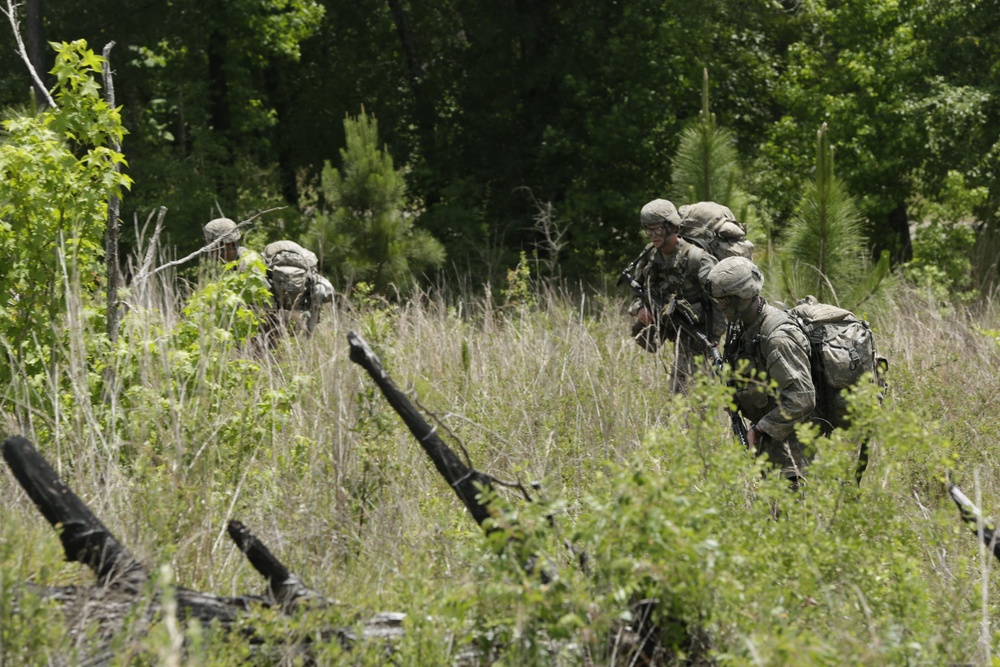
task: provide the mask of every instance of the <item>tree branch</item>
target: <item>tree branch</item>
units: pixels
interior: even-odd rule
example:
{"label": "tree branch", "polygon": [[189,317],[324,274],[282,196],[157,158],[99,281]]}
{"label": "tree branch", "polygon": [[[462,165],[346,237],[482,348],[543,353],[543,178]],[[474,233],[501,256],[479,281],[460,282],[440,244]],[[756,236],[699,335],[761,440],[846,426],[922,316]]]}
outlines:
{"label": "tree branch", "polygon": [[[220,237],[211,243],[188,255],[183,258],[166,263],[147,273],[141,273],[135,277],[135,281],[144,280],[168,268],[181,265],[201,255],[212,251],[222,246],[225,242],[224,237]],[[286,207],[276,207],[259,212],[248,219],[239,223],[236,228],[239,229],[250,224],[257,218],[263,215],[274,211],[281,210]]]}
{"label": "tree branch", "polygon": [[16,10],[12,0],[7,0],[7,9],[2,11],[7,15],[17,44],[17,50],[22,59],[25,63],[29,71],[36,88],[44,93],[47,103],[54,109],[58,109],[58,107],[49,93],[30,60],[20,34],[19,29],[19,25],[16,16]]}

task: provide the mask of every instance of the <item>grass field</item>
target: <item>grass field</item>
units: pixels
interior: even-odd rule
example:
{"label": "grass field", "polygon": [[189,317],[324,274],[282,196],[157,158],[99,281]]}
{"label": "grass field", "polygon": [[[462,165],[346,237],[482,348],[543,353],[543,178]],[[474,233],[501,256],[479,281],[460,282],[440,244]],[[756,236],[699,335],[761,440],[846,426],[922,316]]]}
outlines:
{"label": "grass field", "polygon": [[[156,309],[134,310],[123,331],[129,344],[104,357],[122,385],[118,401],[103,398],[105,370],[84,361],[92,344],[86,324],[67,324],[65,363],[40,377],[18,379],[1,396],[5,434],[26,434],[119,539],[144,563],[181,585],[226,596],[260,591],[264,583],[224,534],[227,519],[244,521],[303,580],[336,602],[325,611],[288,617],[261,611],[254,624],[275,636],[300,635],[324,624],[345,625],[377,611],[405,611],[407,637],[397,648],[392,664],[454,664],[464,649],[480,649],[480,662],[510,665],[631,665],[632,648],[621,631],[636,600],[654,599],[664,643],[701,637],[700,648],[661,659],[731,665],[992,665],[998,594],[993,558],[959,519],[944,481],[954,481],[990,515],[999,516],[1000,315],[994,305],[970,309],[928,303],[919,293],[900,288],[867,313],[890,365],[890,392],[881,410],[871,408],[871,391],[862,391],[854,430],[814,441],[819,452],[802,495],[794,496],[733,441],[723,413],[726,391],[706,378],[684,398],[669,395],[663,357],[644,352],[628,339],[625,295],[537,288],[518,305],[489,296],[427,295],[394,305],[371,297],[337,301],[311,338],[287,338],[272,353],[237,347],[211,327],[181,346],[170,332],[184,317],[169,290]],[[87,640],[64,635],[56,610],[20,590],[20,584],[88,584],[93,577],[77,563],[64,563],[58,538],[5,468],[0,475],[0,665],[74,664]],[[523,573],[515,553],[494,550],[363,371],[348,360],[347,332],[363,335],[394,378],[437,424],[448,444],[464,447],[474,467],[505,481],[541,484],[531,504],[502,489],[512,510],[501,521],[548,564],[553,580]],[[247,658],[241,637],[160,621],[149,633],[127,632],[115,639],[117,665],[296,663],[291,655]],[[385,664],[383,646],[318,647],[319,664]],[[871,463],[859,490],[851,476],[859,433],[874,428]],[[588,571],[576,567],[563,539],[589,554]]]}

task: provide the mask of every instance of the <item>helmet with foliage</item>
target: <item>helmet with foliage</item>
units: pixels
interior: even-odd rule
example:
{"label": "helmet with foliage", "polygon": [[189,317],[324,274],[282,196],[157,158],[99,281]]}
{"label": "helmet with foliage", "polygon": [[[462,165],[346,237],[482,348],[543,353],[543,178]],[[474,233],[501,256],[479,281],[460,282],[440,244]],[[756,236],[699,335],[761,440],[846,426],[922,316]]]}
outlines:
{"label": "helmet with foliage", "polygon": [[746,300],[755,298],[760,294],[764,281],[763,275],[759,267],[750,260],[743,257],[730,257],[722,260],[711,270],[707,277],[706,289],[712,297],[717,298],[735,297]]}
{"label": "helmet with foliage", "polygon": [[237,243],[240,238],[240,233],[235,222],[228,218],[223,217],[212,220],[204,226],[203,231],[206,243],[211,243],[223,236],[225,243]]}
{"label": "helmet with foliage", "polygon": [[669,227],[680,228],[681,219],[674,204],[667,200],[663,199],[655,199],[643,206],[640,213],[640,222],[643,227],[651,227],[663,224]]}

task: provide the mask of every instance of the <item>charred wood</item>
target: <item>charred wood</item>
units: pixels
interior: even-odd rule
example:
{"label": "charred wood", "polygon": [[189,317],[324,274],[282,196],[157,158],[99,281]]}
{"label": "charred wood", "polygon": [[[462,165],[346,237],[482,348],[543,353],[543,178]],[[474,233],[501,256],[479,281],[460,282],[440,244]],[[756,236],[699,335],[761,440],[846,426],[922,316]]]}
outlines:
{"label": "charred wood", "polygon": [[382,392],[386,399],[404,422],[444,479],[453,489],[480,527],[491,515],[490,507],[480,502],[480,494],[491,496],[493,489],[493,478],[466,465],[454,451],[446,444],[384,370],[381,361],[362,338],[352,331],[348,335],[350,347],[350,359],[366,371]]}
{"label": "charred wood", "polygon": [[287,611],[303,602],[314,603],[324,606],[330,604],[328,600],[315,591],[305,586],[297,576],[293,574],[271,553],[267,547],[240,522],[231,520],[227,526],[228,534],[236,545],[247,557],[254,569],[268,581],[268,592],[277,604]]}
{"label": "charred wood", "polygon": [[[67,561],[83,563],[98,577],[96,586],[42,586],[25,584],[21,589],[58,605],[65,618],[68,637],[74,649],[81,652],[83,664],[99,667],[111,663],[115,656],[110,650],[111,641],[125,631],[141,637],[162,612],[162,600],[157,596],[148,571],[114,536],[57,474],[27,439],[16,435],[0,443],[0,453],[31,500],[59,534]],[[286,613],[306,602],[306,608],[329,605],[328,600],[302,583],[269,549],[240,522],[232,521],[228,526],[229,535],[255,568],[268,582],[268,594],[228,597],[177,587],[173,595],[177,618],[182,621],[198,620],[202,626],[234,631],[237,621],[261,608],[278,606]],[[322,629],[307,638],[263,638],[252,626],[240,625],[241,638],[251,645],[275,650],[307,652],[310,641],[339,641],[347,647],[358,641],[399,639],[403,634],[402,623],[405,613],[380,613],[362,623],[361,638],[353,629],[331,628]]]}
{"label": "charred wood", "polygon": [[139,592],[148,577],[146,570],[120,543],[74,492],[68,487],[26,438],[14,435],[2,443],[2,455],[19,483],[48,522],[58,531],[67,560],[84,564],[96,574],[99,585],[117,587],[133,592]]}

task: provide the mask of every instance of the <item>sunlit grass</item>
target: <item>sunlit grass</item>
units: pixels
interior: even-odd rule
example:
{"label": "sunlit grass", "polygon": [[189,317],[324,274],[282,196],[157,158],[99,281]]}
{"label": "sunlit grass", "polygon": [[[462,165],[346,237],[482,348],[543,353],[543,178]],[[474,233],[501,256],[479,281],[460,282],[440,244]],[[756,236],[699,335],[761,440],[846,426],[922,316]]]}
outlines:
{"label": "sunlit grass", "polygon": [[[82,368],[53,369],[60,412],[44,415],[19,399],[32,393],[12,388],[4,407],[7,434],[22,429],[129,549],[151,567],[169,562],[180,585],[226,595],[261,591],[264,583],[223,533],[227,519],[240,519],[309,585],[338,601],[343,614],[406,611],[422,633],[442,633],[406,650],[439,652],[481,635],[487,618],[512,631],[552,636],[572,629],[598,665],[610,659],[599,631],[627,606],[612,590],[627,578],[634,594],[678,591],[680,611],[704,622],[722,663],[750,664],[890,664],[986,659],[980,636],[994,613],[995,576],[943,491],[946,474],[993,515],[1000,514],[997,450],[1000,345],[984,331],[1000,329],[994,308],[937,310],[904,291],[871,318],[881,352],[890,359],[890,393],[881,411],[868,417],[876,427],[870,466],[858,496],[848,481],[855,442],[839,437],[823,442],[802,504],[787,501],[784,489],[770,478],[762,487],[749,457],[730,439],[713,385],[687,400],[668,394],[663,361],[629,341],[624,295],[538,290],[535,307],[502,306],[488,297],[423,294],[398,305],[370,299],[329,309],[312,338],[287,338],[273,352],[217,350],[219,364],[253,364],[253,370],[220,380],[215,368],[198,367],[187,384],[172,384],[164,352],[136,349],[125,363],[137,368],[146,399],[112,407],[84,383],[64,381]],[[541,484],[540,499],[558,502],[557,523],[564,538],[575,536],[597,561],[594,578],[571,572],[549,592],[525,582],[490,554],[480,531],[361,369],[348,360],[347,332],[365,336],[397,383],[428,411],[449,443],[466,449],[474,466],[505,481]],[[51,584],[89,581],[89,572],[60,561],[58,540],[6,470],[0,477],[5,506],[0,538],[5,587],[27,580]],[[178,319],[171,297],[139,325],[151,333]],[[718,571],[708,577],[702,541],[712,534]],[[628,576],[611,565],[621,557],[645,563]],[[783,505],[784,519],[774,523],[768,501]],[[556,540],[551,555],[572,571]],[[6,634],[0,655],[13,656]],[[11,611],[5,590],[0,611]]]}

